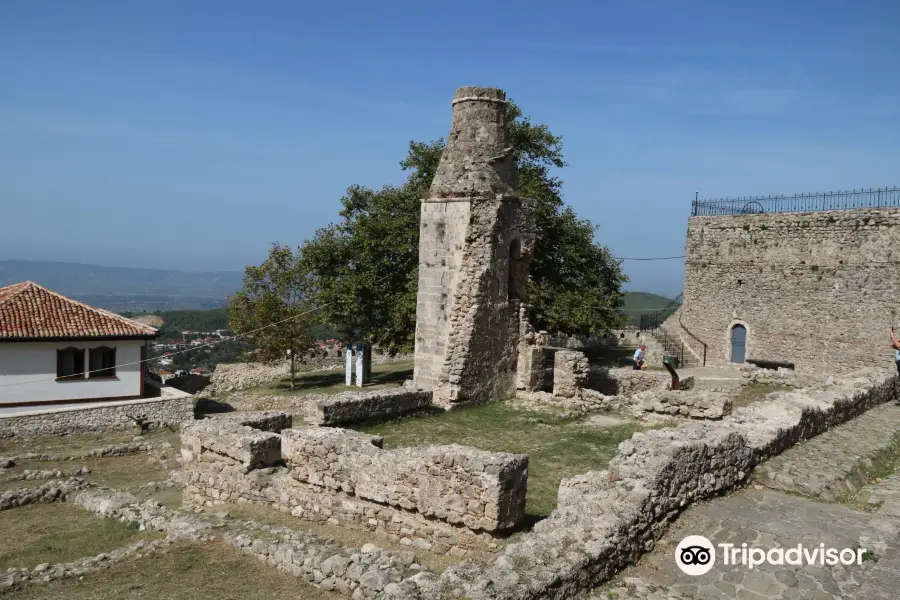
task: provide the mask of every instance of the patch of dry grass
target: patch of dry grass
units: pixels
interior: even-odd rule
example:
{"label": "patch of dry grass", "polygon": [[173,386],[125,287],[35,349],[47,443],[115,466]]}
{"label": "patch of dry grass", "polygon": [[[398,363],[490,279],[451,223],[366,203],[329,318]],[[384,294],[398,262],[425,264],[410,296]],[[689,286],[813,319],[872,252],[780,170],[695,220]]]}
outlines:
{"label": "patch of dry grass", "polygon": [[793,388],[780,384],[751,383],[741,388],[732,398],[733,409],[736,409],[748,406],[756,402],[763,401],[769,393],[783,391],[788,391]]}
{"label": "patch of dry grass", "polygon": [[440,573],[449,566],[461,562],[463,558],[437,554],[413,547],[393,543],[366,531],[323,523],[311,523],[273,508],[255,504],[225,504],[214,506],[213,512],[227,511],[234,519],[251,521],[276,527],[282,527],[301,532],[309,532],[323,539],[333,539],[341,546],[347,548],[360,548],[364,545],[370,543],[382,548],[400,551],[412,551],[420,563],[434,573]]}
{"label": "patch of dry grass", "polygon": [[258,560],[242,554],[221,542],[202,544],[186,543],[172,546],[166,554],[154,553],[139,559],[130,559],[117,564],[106,570],[87,575],[83,579],[59,581],[44,585],[32,586],[8,593],[5,597],[11,600],[34,600],[50,598],[64,598],[68,600],[210,600],[338,600],[344,596],[317,589],[299,579],[270,567]]}
{"label": "patch of dry grass", "polygon": [[[168,471],[159,464],[151,461],[151,456],[144,453],[114,457],[108,457],[85,459],[70,461],[23,461],[15,467],[7,470],[6,475],[13,475],[25,470],[62,471],[65,477],[85,465],[90,470],[89,474],[79,476],[90,482],[128,492],[135,493],[141,486],[150,482],[163,481],[168,478]],[[3,488],[29,487],[46,483],[47,480],[3,482]]]}
{"label": "patch of dry grass", "polygon": [[0,440],[0,456],[14,456],[32,453],[36,454],[55,455],[61,457],[85,453],[106,446],[116,444],[134,443],[135,438],[139,438],[140,443],[161,443],[167,440],[177,448],[180,444],[180,434],[167,429],[151,429],[146,435],[138,436],[139,430],[135,428],[128,430],[77,436],[56,436],[22,437],[7,438]]}
{"label": "patch of dry grass", "polygon": [[415,445],[456,443],[490,451],[529,454],[527,505],[527,512],[534,517],[545,517],[555,508],[559,483],[562,479],[593,470],[602,470],[615,454],[618,444],[630,438],[637,428],[628,422],[612,426],[593,426],[585,416],[567,417],[549,412],[521,409],[506,401],[427,416],[356,427],[360,431],[384,437],[384,448],[410,447]]}
{"label": "patch of dry grass", "polygon": [[32,568],[42,563],[54,563],[65,562],[102,553],[141,539],[154,539],[162,536],[152,532],[141,532],[118,521],[103,519],[75,506],[63,503],[26,506],[0,512],[0,571],[10,567],[25,567]]}

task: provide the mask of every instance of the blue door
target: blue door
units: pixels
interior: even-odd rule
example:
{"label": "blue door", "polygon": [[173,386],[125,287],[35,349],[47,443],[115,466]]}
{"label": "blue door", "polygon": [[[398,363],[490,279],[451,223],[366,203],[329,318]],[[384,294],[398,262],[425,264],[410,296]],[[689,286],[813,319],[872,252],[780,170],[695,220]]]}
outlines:
{"label": "blue door", "polygon": [[735,325],[731,331],[731,362],[740,363],[744,363],[746,356],[746,328],[741,325]]}

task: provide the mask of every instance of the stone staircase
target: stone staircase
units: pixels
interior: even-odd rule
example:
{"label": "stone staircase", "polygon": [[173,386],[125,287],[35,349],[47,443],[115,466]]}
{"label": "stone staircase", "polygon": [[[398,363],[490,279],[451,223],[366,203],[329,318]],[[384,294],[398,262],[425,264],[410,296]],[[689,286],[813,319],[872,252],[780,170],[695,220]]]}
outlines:
{"label": "stone staircase", "polygon": [[690,342],[697,344],[690,337],[683,333],[679,320],[682,308],[679,307],[660,327],[649,332],[653,337],[664,349],[667,355],[683,356],[680,368],[703,367],[702,348],[699,354],[691,347]]}

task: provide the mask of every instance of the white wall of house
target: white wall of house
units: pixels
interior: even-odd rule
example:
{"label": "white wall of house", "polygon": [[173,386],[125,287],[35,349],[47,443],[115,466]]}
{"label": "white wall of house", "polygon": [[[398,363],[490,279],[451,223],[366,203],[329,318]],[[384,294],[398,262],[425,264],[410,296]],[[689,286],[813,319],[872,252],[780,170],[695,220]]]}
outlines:
{"label": "white wall of house", "polygon": [[[118,365],[137,363],[141,360],[141,349],[146,342],[139,340],[122,341],[109,340],[88,342],[0,342],[0,406],[12,403],[75,400],[84,400],[138,396],[141,391],[141,364]],[[85,370],[89,369],[89,350],[101,346],[116,348],[116,378],[56,381],[57,367],[57,350],[71,347],[88,350],[85,354]]]}

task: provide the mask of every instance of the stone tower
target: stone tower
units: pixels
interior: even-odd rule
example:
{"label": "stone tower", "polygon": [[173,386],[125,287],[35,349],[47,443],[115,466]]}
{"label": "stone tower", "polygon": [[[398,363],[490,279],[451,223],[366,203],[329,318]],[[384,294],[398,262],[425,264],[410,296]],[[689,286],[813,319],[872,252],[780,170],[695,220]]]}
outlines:
{"label": "stone tower", "polygon": [[515,158],[508,144],[505,126],[506,94],[497,88],[462,87],[454,94],[452,127],[427,199],[422,200],[421,213],[414,382],[417,386],[434,390],[434,403],[447,407],[455,403],[479,403],[511,396],[515,393],[518,347],[525,310],[523,304],[529,267],[534,248],[534,201],[516,197]]}

